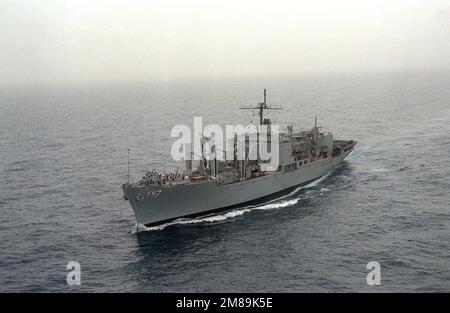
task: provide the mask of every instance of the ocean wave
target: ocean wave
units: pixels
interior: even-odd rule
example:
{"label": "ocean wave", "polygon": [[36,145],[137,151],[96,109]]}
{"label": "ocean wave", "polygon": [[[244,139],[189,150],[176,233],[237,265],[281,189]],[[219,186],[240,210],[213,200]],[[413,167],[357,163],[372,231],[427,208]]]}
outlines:
{"label": "ocean wave", "polygon": [[371,170],[374,172],[381,172],[379,173],[383,172],[387,172],[389,171],[385,168],[375,168]]}

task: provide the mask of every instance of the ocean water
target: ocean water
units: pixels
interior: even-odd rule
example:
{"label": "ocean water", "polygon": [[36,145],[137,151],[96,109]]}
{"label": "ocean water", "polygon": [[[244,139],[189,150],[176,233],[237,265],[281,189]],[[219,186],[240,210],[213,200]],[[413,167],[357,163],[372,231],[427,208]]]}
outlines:
{"label": "ocean water", "polygon": [[[71,85],[39,87],[2,87],[0,94],[0,292],[247,292],[423,292],[450,291],[450,73],[417,71],[404,73],[341,74],[278,78],[175,81]],[[262,101],[262,88],[268,88],[268,103],[284,106],[284,110],[270,115],[274,122],[310,128],[317,113],[320,125],[333,132],[336,138],[358,140],[357,148],[342,165],[319,181],[272,202],[197,219],[186,219],[151,229],[137,228],[131,208],[122,198],[121,184],[127,179],[127,148],[131,148],[131,173],[136,179],[148,168],[168,169],[177,165],[170,160],[171,128],[177,124],[192,125],[194,115],[203,117],[205,123],[229,124],[246,123],[256,118],[236,108],[240,105]],[[78,261],[81,266],[81,286],[68,286],[66,282],[66,266],[69,261]],[[366,263],[377,260],[381,266],[381,286],[368,286]]]}

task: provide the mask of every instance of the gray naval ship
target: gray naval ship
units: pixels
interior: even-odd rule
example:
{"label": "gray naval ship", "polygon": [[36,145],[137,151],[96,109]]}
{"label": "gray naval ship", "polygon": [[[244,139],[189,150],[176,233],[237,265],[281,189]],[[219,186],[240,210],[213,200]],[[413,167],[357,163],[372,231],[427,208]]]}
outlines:
{"label": "gray naval ship", "polygon": [[[352,140],[334,140],[331,132],[322,132],[315,119],[314,127],[306,131],[294,131],[291,125],[284,130],[279,132],[279,165],[276,169],[268,167],[264,161],[258,160],[236,160],[226,161],[210,160],[202,159],[194,169],[192,160],[186,160],[186,170],[162,174],[155,170],[147,171],[144,177],[138,181],[131,181],[128,174],[128,181],[122,185],[125,200],[129,201],[134,211],[138,223],[148,227],[166,223],[181,218],[191,218],[234,209],[240,207],[263,203],[289,193],[322,177],[342,162],[352,151],[357,142]],[[263,117],[268,110],[282,109],[268,106],[266,102],[266,90],[264,90],[264,101],[255,106],[244,106],[239,109],[254,110],[259,116],[259,125],[268,125],[272,122],[268,119]]]}

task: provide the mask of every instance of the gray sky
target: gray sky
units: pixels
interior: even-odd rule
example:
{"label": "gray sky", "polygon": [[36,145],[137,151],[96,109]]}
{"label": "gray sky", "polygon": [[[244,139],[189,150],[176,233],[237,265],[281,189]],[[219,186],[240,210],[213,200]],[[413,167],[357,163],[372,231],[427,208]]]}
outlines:
{"label": "gray sky", "polygon": [[239,76],[276,75],[303,75],[311,72],[425,69],[450,69],[450,0],[381,0],[247,1],[239,0],[215,1],[209,0],[201,1],[73,0],[50,0],[44,1],[0,0],[0,84],[76,82],[155,79],[163,81],[182,78],[214,78]]}

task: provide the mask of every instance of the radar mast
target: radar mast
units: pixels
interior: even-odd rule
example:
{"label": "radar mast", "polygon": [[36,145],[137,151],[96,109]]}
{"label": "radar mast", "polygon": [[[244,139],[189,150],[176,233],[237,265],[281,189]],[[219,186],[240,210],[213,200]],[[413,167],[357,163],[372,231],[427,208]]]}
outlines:
{"label": "radar mast", "polygon": [[275,107],[269,106],[267,105],[266,96],[266,89],[264,89],[264,102],[259,102],[256,106],[252,105],[246,105],[239,107],[239,109],[251,111],[253,114],[257,114],[259,117],[259,125],[263,125],[264,123],[263,118],[265,114],[264,110],[268,111],[275,110],[282,110],[282,108],[280,107]]}

